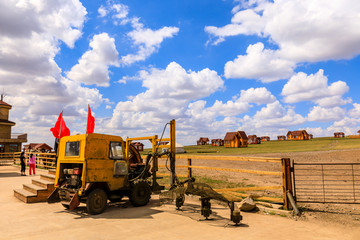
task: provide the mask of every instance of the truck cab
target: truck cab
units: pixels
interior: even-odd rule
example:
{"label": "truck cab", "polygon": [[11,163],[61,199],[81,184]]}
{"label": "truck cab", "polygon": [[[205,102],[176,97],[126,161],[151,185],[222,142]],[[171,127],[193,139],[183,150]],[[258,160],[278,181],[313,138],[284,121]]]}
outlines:
{"label": "truck cab", "polygon": [[63,137],[60,142],[58,152],[57,168],[55,182],[55,186],[58,190],[59,197],[62,202],[63,206],[69,209],[74,209],[82,202],[86,203],[89,214],[98,214],[104,211],[108,200],[113,201],[119,201],[124,195],[129,196],[131,202],[136,206],[146,205],[149,200],[151,193],[150,183],[147,179],[150,175],[149,171],[150,167],[143,163],[140,154],[132,145],[128,144],[128,149],[126,149],[126,144],[121,137],[110,135],[93,133]]}

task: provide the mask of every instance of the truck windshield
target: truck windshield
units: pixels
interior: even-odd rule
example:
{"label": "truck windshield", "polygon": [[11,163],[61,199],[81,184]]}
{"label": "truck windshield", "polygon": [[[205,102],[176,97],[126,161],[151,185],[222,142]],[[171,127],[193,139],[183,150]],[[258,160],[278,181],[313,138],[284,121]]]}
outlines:
{"label": "truck windshield", "polygon": [[73,142],[68,142],[66,143],[66,147],[65,156],[79,156],[80,141],[75,141]]}
{"label": "truck windshield", "polygon": [[124,159],[123,154],[122,147],[122,143],[120,142],[110,142],[110,145],[109,158],[114,159]]}

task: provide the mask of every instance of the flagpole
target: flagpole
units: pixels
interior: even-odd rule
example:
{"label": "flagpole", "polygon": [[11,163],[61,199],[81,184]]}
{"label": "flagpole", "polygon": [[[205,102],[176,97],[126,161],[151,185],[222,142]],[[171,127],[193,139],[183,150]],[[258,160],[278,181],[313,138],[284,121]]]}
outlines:
{"label": "flagpole", "polygon": [[88,114],[87,121],[86,134],[88,134],[88,129],[89,115],[89,103],[88,105]]}
{"label": "flagpole", "polygon": [[58,138],[60,141],[61,132],[62,122],[63,118],[62,114],[63,116],[63,112],[62,110],[61,115],[60,125],[59,138]]}

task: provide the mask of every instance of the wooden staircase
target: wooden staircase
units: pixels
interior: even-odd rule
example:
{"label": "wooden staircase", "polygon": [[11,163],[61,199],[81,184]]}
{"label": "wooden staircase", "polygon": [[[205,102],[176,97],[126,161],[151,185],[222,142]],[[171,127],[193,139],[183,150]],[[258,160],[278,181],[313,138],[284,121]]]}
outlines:
{"label": "wooden staircase", "polygon": [[54,190],[55,175],[56,171],[55,169],[50,169],[49,171],[48,169],[48,174],[40,174],[40,179],[32,179],[32,183],[27,184],[23,184],[23,189],[14,189],[14,196],[20,200],[26,203],[46,202],[48,197]]}

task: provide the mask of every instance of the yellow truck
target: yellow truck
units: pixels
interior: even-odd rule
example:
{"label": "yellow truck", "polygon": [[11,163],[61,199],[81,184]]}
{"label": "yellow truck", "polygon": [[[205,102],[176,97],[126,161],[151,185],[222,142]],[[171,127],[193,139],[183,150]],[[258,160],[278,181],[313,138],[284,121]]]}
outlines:
{"label": "yellow truck", "polygon": [[[152,192],[157,192],[165,188],[157,183],[158,162],[157,158],[163,155],[168,155],[170,159],[171,179],[173,185],[175,174],[175,119],[169,123],[170,127],[170,138],[160,138],[156,135],[150,137],[128,138],[125,141],[119,136],[94,133],[63,137],[59,143],[57,165],[55,183],[55,191],[48,197],[48,202],[54,202],[60,200],[65,208],[72,210],[79,206],[80,203],[86,203],[88,213],[93,214],[100,214],[105,210],[108,200],[112,202],[120,201],[123,196],[128,196],[131,203],[135,206],[142,206],[148,203]],[[131,143],[133,140],[149,140],[152,144],[152,152],[148,154],[144,162],[139,153]],[[158,144],[164,141],[170,141],[170,151],[159,153],[159,148],[165,147]]]}

